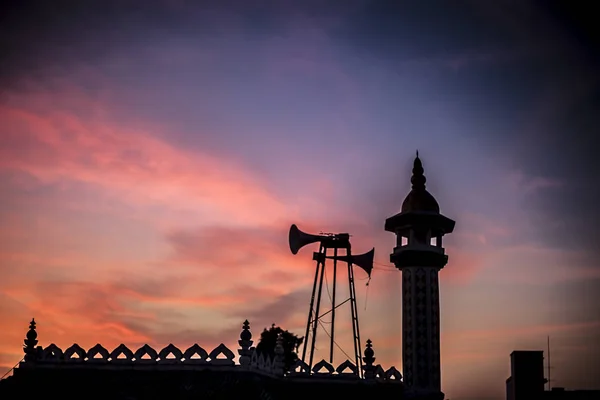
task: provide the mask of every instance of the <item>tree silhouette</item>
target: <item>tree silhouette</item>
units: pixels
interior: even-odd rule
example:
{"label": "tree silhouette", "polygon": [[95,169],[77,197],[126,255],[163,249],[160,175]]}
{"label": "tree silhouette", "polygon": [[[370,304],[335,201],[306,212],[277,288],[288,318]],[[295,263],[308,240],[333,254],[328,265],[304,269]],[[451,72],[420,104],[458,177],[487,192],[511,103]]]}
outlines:
{"label": "tree silhouette", "polygon": [[264,357],[269,356],[273,360],[275,356],[275,348],[278,336],[281,332],[283,338],[284,358],[284,370],[287,372],[291,370],[298,358],[297,353],[299,346],[303,343],[303,338],[299,338],[294,334],[273,324],[267,331],[266,327],[261,334],[260,341],[256,347],[256,351],[259,355],[263,354]]}

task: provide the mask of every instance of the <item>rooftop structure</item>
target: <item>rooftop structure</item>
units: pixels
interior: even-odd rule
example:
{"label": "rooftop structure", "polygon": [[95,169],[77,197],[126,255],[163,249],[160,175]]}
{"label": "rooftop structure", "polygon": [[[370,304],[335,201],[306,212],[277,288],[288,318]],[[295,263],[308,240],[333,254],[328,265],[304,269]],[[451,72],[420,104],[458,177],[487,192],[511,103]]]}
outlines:
{"label": "rooftop structure", "polygon": [[528,400],[532,399],[541,400],[600,400],[600,390],[566,390],[562,388],[555,387],[550,390],[544,390],[544,384],[548,382],[544,375],[544,360],[543,351],[539,350],[520,350],[511,352],[511,375],[506,381],[506,400]]}
{"label": "rooftop structure", "polygon": [[403,399],[404,387],[401,374],[394,366],[387,369],[375,363],[374,351],[371,341],[367,340],[363,360],[364,378],[360,377],[356,366],[349,359],[335,366],[324,360],[317,362],[312,369],[299,359],[290,371],[284,371],[284,352],[280,335],[272,359],[256,352],[248,321],[244,322],[238,343],[240,347],[235,352],[222,344],[209,351],[194,343],[184,350],[170,344],[161,349],[155,349],[146,344],[135,350],[121,344],[110,351],[99,343],[86,351],[76,343],[63,350],[54,344],[39,347],[36,322],[32,320],[24,342],[24,359],[14,371],[13,376],[0,382],[0,398],[17,398],[108,399],[167,399],[209,398],[280,399],[287,398],[290,393],[318,398],[333,390],[340,394],[356,395],[360,393],[399,399]]}

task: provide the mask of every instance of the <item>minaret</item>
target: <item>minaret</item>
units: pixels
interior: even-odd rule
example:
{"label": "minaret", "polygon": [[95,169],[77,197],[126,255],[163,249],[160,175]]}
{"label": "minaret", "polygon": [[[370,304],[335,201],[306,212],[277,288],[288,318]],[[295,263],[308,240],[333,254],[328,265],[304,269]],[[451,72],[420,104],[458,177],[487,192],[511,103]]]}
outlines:
{"label": "minaret", "polygon": [[419,393],[429,393],[435,398],[443,398],[441,388],[439,288],[438,273],[446,264],[448,259],[442,246],[442,236],[453,231],[455,225],[454,221],[440,214],[439,205],[435,199],[425,188],[426,180],[423,167],[417,152],[412,172],[412,189],[402,204],[401,212],[385,220],[385,230],[397,234],[397,244],[389,258],[402,273],[403,373],[405,385]]}

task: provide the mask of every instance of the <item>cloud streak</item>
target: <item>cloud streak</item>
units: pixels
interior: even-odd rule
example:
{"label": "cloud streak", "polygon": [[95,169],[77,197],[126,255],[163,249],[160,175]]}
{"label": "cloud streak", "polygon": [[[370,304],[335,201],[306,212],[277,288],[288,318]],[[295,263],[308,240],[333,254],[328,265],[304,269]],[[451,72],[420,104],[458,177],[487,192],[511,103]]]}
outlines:
{"label": "cloud streak", "polygon": [[[2,168],[23,171],[46,183],[60,181],[75,181],[97,186],[135,204],[173,204],[190,209],[200,209],[205,213],[201,216],[209,220],[213,214],[233,213],[231,218],[251,224],[261,224],[284,215],[284,206],[263,191],[253,177],[245,175],[241,166],[235,167],[234,163],[209,154],[192,156],[181,149],[175,149],[143,132],[129,131],[100,123],[83,122],[71,115],[57,113],[44,117],[23,109],[3,107],[0,111],[0,117],[5,123],[8,134],[4,139],[9,146],[3,146]],[[226,210],[220,207],[224,200],[228,205]],[[266,207],[262,210],[253,209],[259,205]],[[17,148],[21,149],[18,156],[14,153]]]}

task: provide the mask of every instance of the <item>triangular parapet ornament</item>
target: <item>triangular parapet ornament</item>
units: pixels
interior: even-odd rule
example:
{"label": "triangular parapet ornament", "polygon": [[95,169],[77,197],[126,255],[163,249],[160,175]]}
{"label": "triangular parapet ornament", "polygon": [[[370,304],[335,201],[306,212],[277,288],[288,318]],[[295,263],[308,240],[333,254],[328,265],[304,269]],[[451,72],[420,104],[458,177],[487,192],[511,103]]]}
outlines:
{"label": "triangular parapet ornament", "polygon": [[358,369],[356,365],[349,360],[347,360],[343,362],[336,368],[336,372],[341,375],[354,375],[358,376]]}
{"label": "triangular parapet ornament", "polygon": [[42,361],[47,362],[58,362],[63,360],[63,353],[61,349],[53,343],[47,347],[43,349],[42,356]]}
{"label": "triangular parapet ornament", "polygon": [[293,365],[292,369],[289,373],[289,375],[310,375],[310,368],[307,363],[306,363],[300,359],[298,359]]}
{"label": "triangular parapet ornament", "polygon": [[[154,371],[158,370],[169,371],[219,370],[231,373],[237,368],[260,375],[269,376],[274,379],[288,377],[297,378],[301,381],[313,379],[320,381],[354,382],[361,379],[360,367],[349,360],[344,361],[336,368],[324,359],[315,364],[312,369],[298,357],[286,372],[284,341],[282,333],[278,334],[273,352],[257,352],[253,344],[249,321],[244,321],[239,341],[240,364],[236,365],[234,352],[222,343],[209,353],[197,344],[193,345],[184,352],[171,343],[158,352],[148,344],[144,344],[134,352],[124,344],[120,344],[111,352],[98,343],[86,352],[82,347],[75,343],[63,352],[57,345],[51,344],[45,348],[38,346],[36,324],[32,319],[23,347],[26,355],[32,355],[33,363],[21,363],[20,367],[29,370],[38,369],[43,370],[67,367],[65,371],[81,368],[87,370],[120,370],[127,371],[132,369]],[[404,384],[402,374],[394,366],[385,371],[380,365],[376,366],[372,342],[367,340],[363,358],[364,378],[371,384]]]}
{"label": "triangular parapet ornament", "polygon": [[384,376],[387,381],[398,382],[398,383],[402,381],[402,374],[393,366],[392,366],[385,372]]}
{"label": "triangular parapet ornament", "polygon": [[158,356],[157,352],[150,346],[147,344],[145,344],[137,350],[134,354],[135,362],[142,363],[156,363]]}
{"label": "triangular parapet ornament", "polygon": [[272,359],[270,355],[267,355],[266,360],[265,367],[265,371],[266,371],[271,374],[272,374],[274,369],[275,360],[273,357]]}
{"label": "triangular parapet ornament", "polygon": [[270,357],[270,356],[263,353],[258,352],[253,348],[249,366],[250,370],[256,370],[264,372],[270,374],[275,374],[275,360]]}
{"label": "triangular parapet ornament", "polygon": [[109,361],[110,355],[107,349],[100,345],[101,344],[97,344],[87,351],[87,356],[88,362],[105,363]]}
{"label": "triangular parapet ornament", "polygon": [[160,351],[158,356],[159,358],[159,363],[164,364],[174,364],[182,362],[183,355],[180,349],[173,345],[174,344],[170,344],[164,348]]}
{"label": "triangular parapet ornament", "polygon": [[[323,359],[322,360],[315,364],[312,370],[313,373],[319,375],[330,375],[334,373],[335,372],[335,368],[329,363]],[[324,369],[325,371],[322,370]]]}
{"label": "triangular parapet ornament", "polygon": [[385,372],[381,365],[378,364],[375,368],[375,379],[380,380],[384,380],[386,379],[385,374]]}
{"label": "triangular parapet ornament", "polygon": [[123,344],[118,345],[110,355],[111,363],[131,363],[134,357],[133,353],[128,347]]}
{"label": "triangular parapet ornament", "polygon": [[[183,362],[190,364],[203,364],[208,362],[208,353],[201,347],[197,344],[194,344],[185,351],[183,355]],[[195,355],[198,358],[194,358]]]}
{"label": "triangular parapet ornament", "polygon": [[[235,363],[234,359],[235,357],[234,353],[222,343],[214,349],[209,355],[210,360],[211,364],[220,365],[234,365]],[[219,358],[220,354],[226,357],[224,358]]]}
{"label": "triangular parapet ornament", "polygon": [[263,353],[260,353],[258,357],[257,364],[258,371],[259,370],[264,371],[265,369],[266,362],[265,357]]}
{"label": "triangular parapet ornament", "polygon": [[84,349],[75,343],[71,346],[65,350],[63,357],[66,362],[72,362],[79,363],[85,361],[87,355]]}
{"label": "triangular parapet ornament", "polygon": [[258,352],[254,350],[251,355],[250,360],[250,366],[255,367],[259,366],[258,365]]}

